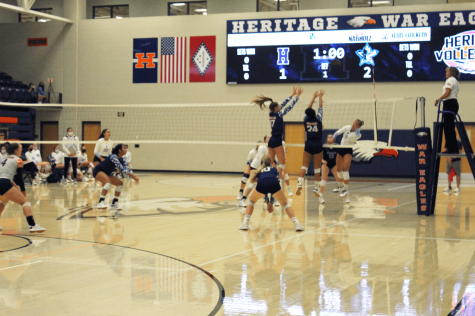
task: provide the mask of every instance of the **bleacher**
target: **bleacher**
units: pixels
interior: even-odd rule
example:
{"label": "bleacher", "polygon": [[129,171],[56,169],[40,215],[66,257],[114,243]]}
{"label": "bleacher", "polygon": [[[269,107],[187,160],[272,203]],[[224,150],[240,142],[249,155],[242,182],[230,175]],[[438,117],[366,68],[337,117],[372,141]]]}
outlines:
{"label": "bleacher", "polygon": [[[35,139],[35,124],[36,110],[26,107],[0,105],[0,134],[4,139],[13,140],[30,140]],[[19,103],[32,103],[37,101],[32,99],[27,85],[19,81],[14,81],[12,77],[3,72],[0,72],[0,102]]]}
{"label": "bleacher", "polygon": [[7,74],[3,72],[0,72],[0,102],[26,103],[30,103],[37,102],[31,95],[28,91],[28,86],[20,81],[14,81],[12,77]]}

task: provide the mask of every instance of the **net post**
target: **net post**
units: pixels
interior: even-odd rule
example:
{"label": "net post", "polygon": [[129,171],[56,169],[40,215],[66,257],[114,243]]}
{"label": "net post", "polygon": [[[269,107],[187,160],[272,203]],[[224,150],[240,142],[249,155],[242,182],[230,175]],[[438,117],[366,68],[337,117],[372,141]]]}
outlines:
{"label": "net post", "polygon": [[377,133],[377,129],[376,110],[376,96],[375,85],[375,81],[374,66],[372,66],[373,84],[374,97],[373,108],[373,113],[374,131],[374,144],[376,148],[378,143]]}
{"label": "net post", "polygon": [[393,101],[393,105],[392,112],[391,120],[389,134],[388,142],[388,146],[391,146],[392,136],[393,126],[395,111],[396,102],[398,101]]}
{"label": "net post", "polygon": [[421,127],[425,128],[425,97],[420,97],[421,105]]}

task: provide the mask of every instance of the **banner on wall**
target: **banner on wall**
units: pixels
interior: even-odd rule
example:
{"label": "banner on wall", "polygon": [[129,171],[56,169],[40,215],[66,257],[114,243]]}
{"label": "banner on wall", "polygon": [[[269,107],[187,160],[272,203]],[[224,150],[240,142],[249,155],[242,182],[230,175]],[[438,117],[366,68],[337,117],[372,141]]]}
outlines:
{"label": "banner on wall", "polygon": [[187,37],[161,37],[161,76],[160,83],[186,83],[186,67]]}
{"label": "banner on wall", "polygon": [[158,83],[158,38],[133,38],[133,84],[144,83]]}
{"label": "banner on wall", "polygon": [[190,70],[189,72],[190,82],[215,82],[216,48],[216,36],[199,36],[195,37],[190,37]]}

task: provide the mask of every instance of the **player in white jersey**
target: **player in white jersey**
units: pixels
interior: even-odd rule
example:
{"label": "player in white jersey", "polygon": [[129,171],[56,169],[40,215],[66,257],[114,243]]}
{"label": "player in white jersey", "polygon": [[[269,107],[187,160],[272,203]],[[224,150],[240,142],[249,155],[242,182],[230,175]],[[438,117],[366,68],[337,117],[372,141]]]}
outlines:
{"label": "player in white jersey", "polygon": [[[259,143],[263,143],[263,141],[259,139],[258,144],[255,148],[250,151],[248,155],[247,159],[243,176],[241,180],[241,184],[239,193],[236,199],[241,200],[243,196],[244,189],[248,181],[249,180],[251,167],[250,166],[257,154],[259,146],[260,146]],[[268,137],[266,135],[264,138]]]}
{"label": "player in white jersey", "polygon": [[70,126],[67,130],[67,135],[63,137],[63,141],[68,143],[63,143],[62,149],[65,154],[64,161],[65,162],[64,175],[66,179],[66,183],[71,182],[76,183],[76,180],[72,180],[77,178],[78,158],[77,156],[80,151],[79,138],[74,134],[73,130]]}
{"label": "player in white jersey", "polygon": [[[338,148],[336,161],[337,167],[337,173],[339,181],[343,179],[344,183],[339,182],[339,188],[343,187],[340,196],[342,198],[346,198],[346,202],[349,202],[348,196],[349,192],[348,188],[349,182],[349,171],[351,163],[353,152],[353,148]],[[343,134],[340,144],[350,146],[355,144],[357,140],[361,138],[360,128],[364,125],[364,121],[357,119],[352,124],[345,126],[336,132],[334,133],[333,137],[335,140],[338,135]]]}
{"label": "player in white jersey", "polygon": [[[266,135],[264,139],[265,144],[259,146],[257,153],[250,165],[250,171],[258,169],[261,165],[261,161],[264,156],[269,154],[268,153],[268,149],[267,145],[271,137],[271,135]],[[246,201],[247,197],[252,190],[255,186],[257,182],[255,178],[248,186],[248,187],[245,192],[238,205],[240,207],[246,207]]]}
{"label": "player in white jersey", "polygon": [[30,232],[44,232],[46,229],[35,223],[32,213],[31,204],[28,200],[22,193],[18,187],[13,181],[14,177],[19,174],[21,175],[23,166],[23,162],[19,157],[22,151],[22,145],[17,143],[15,144],[10,144],[6,146],[7,155],[0,163],[0,195],[2,198],[0,201],[0,216],[3,211],[7,202],[11,201],[20,205],[23,207],[23,211],[28,223]]}
{"label": "player in white jersey", "polygon": [[94,151],[94,158],[93,162],[94,166],[96,166],[101,162],[107,158],[112,152],[113,146],[112,142],[110,139],[111,135],[111,131],[108,129],[104,129],[99,137],[98,141],[96,144]]}
{"label": "player in white jersey", "polygon": [[93,163],[89,161],[88,160],[88,156],[86,152],[86,147],[84,146],[82,146],[81,150],[78,154],[78,167],[81,168],[88,167],[87,175],[92,179],[92,171],[94,167]]}

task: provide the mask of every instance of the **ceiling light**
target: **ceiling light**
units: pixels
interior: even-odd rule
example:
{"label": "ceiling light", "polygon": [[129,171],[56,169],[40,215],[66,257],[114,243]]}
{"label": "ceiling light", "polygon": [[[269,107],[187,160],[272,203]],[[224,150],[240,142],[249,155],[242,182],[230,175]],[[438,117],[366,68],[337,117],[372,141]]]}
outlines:
{"label": "ceiling light", "polygon": [[202,9],[196,9],[193,11],[198,12],[205,12],[208,10],[204,8]]}
{"label": "ceiling light", "polygon": [[[391,2],[388,0],[373,0],[372,3],[373,4],[388,4]],[[370,3],[369,1],[368,4]]]}
{"label": "ceiling light", "polygon": [[51,21],[51,19],[38,19],[38,22],[46,22]]}
{"label": "ceiling light", "polygon": [[171,5],[176,6],[183,6],[186,4],[184,3],[174,3]]}

